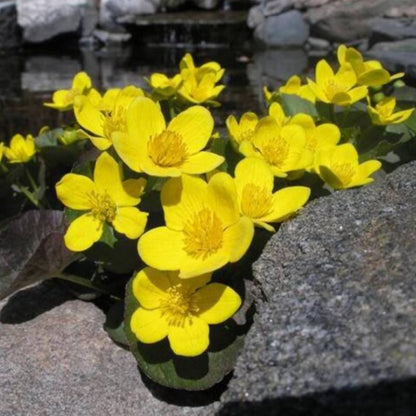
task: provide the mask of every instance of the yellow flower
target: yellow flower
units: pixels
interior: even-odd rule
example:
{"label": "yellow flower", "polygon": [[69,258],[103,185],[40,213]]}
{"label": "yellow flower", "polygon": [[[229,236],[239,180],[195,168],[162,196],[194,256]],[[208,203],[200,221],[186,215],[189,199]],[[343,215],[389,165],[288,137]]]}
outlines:
{"label": "yellow flower", "polygon": [[241,304],[241,298],[232,288],[220,283],[209,283],[211,275],[207,274],[185,280],[178,277],[178,272],[164,272],[148,267],[140,271],[133,280],[132,291],[140,306],[132,315],[130,323],[131,330],[136,336],[138,340],[144,343],[155,343],[167,337],[169,341],[171,348],[176,355],[191,357],[200,355],[209,347],[209,325],[222,323],[232,316],[239,308]]}
{"label": "yellow flower", "polygon": [[281,105],[277,102],[273,102],[270,106],[268,111],[269,115],[273,117],[279,126],[280,127],[284,126],[284,125],[289,123],[290,119],[290,117],[285,114],[283,109]]}
{"label": "yellow flower", "polygon": [[84,72],[78,72],[74,77],[72,83],[72,88],[65,90],[59,90],[54,92],[52,98],[53,103],[44,103],[45,106],[59,110],[64,111],[72,109],[74,102],[75,97],[82,95],[86,95],[90,92],[92,85],[90,77]]}
{"label": "yellow flower", "polygon": [[314,94],[308,85],[301,85],[301,79],[298,75],[294,75],[287,80],[286,84],[281,86],[279,89],[279,93],[283,94],[287,94],[296,95],[300,97],[313,103],[315,103],[316,98]]}
{"label": "yellow flower", "polygon": [[404,76],[404,72],[392,75],[385,69],[384,69],[379,61],[374,60],[368,61],[364,61],[362,54],[359,51],[352,47],[348,47],[344,45],[340,45],[337,51],[337,55],[339,63],[342,66],[350,64],[356,74],[357,80],[357,84],[368,86],[381,86]]}
{"label": "yellow flower", "polygon": [[406,121],[410,117],[414,110],[415,109],[411,109],[395,112],[394,111],[396,105],[396,101],[394,97],[387,97],[374,106],[373,108],[369,103],[367,109],[373,123],[373,124],[378,125],[398,124]]}
{"label": "yellow flower", "polygon": [[270,104],[273,102],[278,102],[280,99],[280,95],[278,91],[270,91],[266,85],[265,87],[264,85],[263,90],[264,97],[267,103]]}
{"label": "yellow flower", "polygon": [[309,171],[313,170],[314,164],[313,160],[318,150],[327,146],[335,146],[339,141],[341,137],[341,133],[338,127],[334,124],[326,123],[316,126],[314,120],[310,115],[299,113],[292,117],[289,124],[295,124],[303,127],[306,135],[306,149],[312,153],[313,155],[310,165],[306,169]]}
{"label": "yellow flower", "polygon": [[226,123],[228,134],[231,139],[233,144],[238,148],[239,144],[244,140],[251,141],[255,128],[258,122],[258,117],[255,113],[251,112],[247,112],[242,115],[239,122],[237,120],[234,115],[230,115],[226,120],[225,124]]}
{"label": "yellow flower", "polygon": [[182,78],[180,74],[176,74],[174,77],[170,78],[163,74],[159,73],[153,73],[150,78],[149,83],[153,90],[152,93],[158,98],[162,98],[166,99],[171,97],[175,95],[182,81]]}
{"label": "yellow flower", "polygon": [[215,73],[215,82],[217,82],[221,79],[224,74],[225,70],[221,68],[220,64],[214,61],[207,62],[199,67],[195,66],[193,58],[191,54],[187,53],[182,59],[180,63],[180,71],[186,70],[185,72],[192,74],[195,78],[198,84],[200,83],[205,74],[210,73]]}
{"label": "yellow flower", "polygon": [[160,270],[179,270],[179,278],[189,278],[217,270],[229,262],[237,262],[247,250],[253,238],[254,228],[252,223],[248,218],[240,217],[234,180],[227,173],[217,173],[211,177],[208,184],[202,179],[185,175],[179,178],[169,179],[162,188],[161,199],[165,218],[166,226],[155,228],[145,233],[138,242],[138,248],[139,254],[145,263]]}
{"label": "yellow flower", "polygon": [[112,146],[114,132],[125,132],[127,128],[126,123],[126,115],[127,109],[132,101],[137,97],[145,96],[142,90],[133,86],[127,86],[121,90],[113,89],[108,91],[99,102],[92,102],[88,97],[82,96],[77,97],[74,107],[74,111],[76,119],[79,125],[88,132],[87,134],[93,144],[100,150],[105,150]]}
{"label": "yellow flower", "polygon": [[29,161],[33,157],[36,152],[34,137],[30,134],[26,136],[26,140],[21,134],[17,134],[12,137],[10,142],[9,147],[4,147],[4,156],[8,159],[9,163],[24,163]]}
{"label": "yellow flower", "polygon": [[299,171],[306,168],[311,164],[312,154],[306,149],[306,135],[304,129],[298,125],[288,125],[280,126],[274,117],[268,116],[258,122],[257,126],[253,135],[251,142],[243,141],[240,146],[239,150],[245,157],[255,157],[263,159],[268,163],[271,168],[274,175],[278,177],[287,177],[289,172]]}
{"label": "yellow flower", "polygon": [[192,106],[172,119],[167,127],[161,110],[158,104],[148,98],[138,97],[130,106],[127,113],[127,132],[123,134],[115,134],[113,138],[114,146],[121,159],[134,171],[146,173],[153,176],[164,177],[172,177],[179,176],[183,173],[194,174],[200,174],[208,172],[219,166],[225,159],[221,156],[202,150],[207,144],[212,132],[214,123],[210,112],[202,106]]}
{"label": "yellow flower", "polygon": [[325,182],[335,189],[344,189],[364,185],[373,182],[374,178],[368,177],[382,166],[378,160],[370,160],[360,164],[358,160],[358,154],[354,146],[349,143],[331,147],[327,147],[320,149],[315,160],[315,170]]}
{"label": "yellow flower", "polygon": [[57,196],[64,205],[74,210],[87,211],[71,223],[64,237],[66,246],[71,250],[77,252],[86,250],[102,237],[104,223],[110,223],[116,231],[132,239],[136,239],[143,233],[147,220],[147,213],[141,212],[134,206],[139,203],[146,181],[142,179],[130,179],[123,182],[121,168],[117,163],[108,153],[104,152],[98,158],[95,165],[93,180],[85,176],[71,173],[65,175],[56,185]]}
{"label": "yellow flower", "polygon": [[251,220],[256,225],[273,232],[275,231],[274,227],[268,224],[270,222],[280,222],[286,220],[302,207],[308,200],[310,193],[310,189],[306,187],[300,186],[287,187],[279,190],[273,193],[274,179],[273,173],[265,161],[257,158],[245,158],[237,164],[235,171],[235,180],[237,191],[240,213]]}
{"label": "yellow flower", "polygon": [[333,70],[326,61],[323,59],[318,62],[316,67],[315,82],[309,79],[308,80],[308,84],[310,88],[315,95],[317,99],[326,103],[331,103],[342,106],[348,106],[366,97],[368,93],[367,87],[363,86],[355,87],[357,80],[356,76],[350,65],[344,65],[334,74]]}
{"label": "yellow flower", "polygon": [[217,74],[212,71],[207,71],[198,82],[198,79],[194,73],[186,69],[181,71],[182,83],[178,90],[178,94],[182,99],[191,103],[198,104],[205,103],[215,105],[219,105],[215,100],[225,87],[224,85],[216,85],[217,79]]}

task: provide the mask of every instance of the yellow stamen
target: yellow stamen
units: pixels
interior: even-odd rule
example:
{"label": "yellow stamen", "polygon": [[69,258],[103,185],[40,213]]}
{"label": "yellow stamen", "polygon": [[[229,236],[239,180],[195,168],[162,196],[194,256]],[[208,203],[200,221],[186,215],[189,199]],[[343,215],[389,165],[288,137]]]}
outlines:
{"label": "yellow stamen", "polygon": [[117,209],[116,205],[107,193],[102,194],[95,191],[92,191],[89,195],[90,202],[92,207],[91,210],[91,214],[96,218],[102,222],[112,222],[116,215]]}
{"label": "yellow stamen", "polygon": [[199,212],[185,225],[184,229],[185,239],[184,237],[185,250],[191,257],[205,259],[216,252],[222,247],[223,241],[223,227],[221,221],[212,210],[205,208]]}
{"label": "yellow stamen", "polygon": [[280,137],[273,137],[261,150],[263,156],[268,163],[277,167],[281,168],[286,160],[288,155],[289,147],[285,140]]}
{"label": "yellow stamen", "polygon": [[350,183],[355,173],[355,169],[351,163],[336,163],[331,166],[332,170],[334,173],[342,183],[344,185],[346,185]]}
{"label": "yellow stamen", "polygon": [[148,152],[149,156],[156,165],[164,167],[173,167],[181,165],[187,159],[187,148],[180,134],[169,130],[165,130],[157,136],[151,137],[148,143]]}
{"label": "yellow stamen", "polygon": [[250,218],[259,218],[263,217],[268,214],[272,206],[272,194],[266,190],[266,189],[252,183],[249,183],[244,186],[242,193],[241,203],[241,207],[242,213],[246,216]]}
{"label": "yellow stamen", "polygon": [[183,327],[187,318],[191,318],[197,314],[199,310],[199,308],[193,299],[193,292],[184,289],[183,284],[178,284],[167,289],[168,297],[161,301],[160,308],[162,314],[165,318],[168,324],[172,326],[179,326]]}
{"label": "yellow stamen", "polygon": [[103,128],[104,135],[108,140],[112,141],[112,133],[119,131],[123,132],[126,131],[126,113],[125,108],[120,106],[115,109],[111,114],[106,115]]}

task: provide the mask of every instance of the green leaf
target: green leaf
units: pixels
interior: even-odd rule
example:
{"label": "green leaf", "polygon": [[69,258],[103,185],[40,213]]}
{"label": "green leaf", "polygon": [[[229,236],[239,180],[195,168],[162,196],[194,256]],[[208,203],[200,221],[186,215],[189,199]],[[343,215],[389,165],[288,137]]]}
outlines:
{"label": "green leaf", "polygon": [[233,147],[231,140],[227,137],[228,138],[220,138],[213,140],[210,149],[211,152],[219,155],[224,157],[225,160],[217,169],[221,171],[229,173],[230,175],[234,175],[234,171],[236,166],[243,156],[236,151]]}
{"label": "green leaf", "polygon": [[314,104],[311,102],[300,97],[296,95],[288,94],[281,94],[282,105],[284,112],[287,116],[293,116],[300,113],[308,114],[313,117],[317,117],[318,113]]}
{"label": "green leaf", "polygon": [[45,279],[52,278],[71,263],[79,258],[79,254],[71,252],[65,247],[63,239],[64,226],[63,221],[63,215],[62,211],[47,210],[39,211],[28,211],[22,215],[2,222],[0,226],[0,299],[24,287]]}
{"label": "green leaf", "polygon": [[132,293],[132,278],[126,288],[125,330],[130,349],[136,359],[141,370],[152,380],[164,386],[177,389],[190,390],[206,390],[223,379],[225,375],[232,371],[239,352],[243,346],[245,334],[250,324],[238,325],[231,318],[222,324],[210,326],[210,345],[207,351],[198,357],[183,357],[175,355],[170,348],[167,338],[154,344],[145,344],[138,341],[130,328],[131,316],[140,305]]}
{"label": "green leaf", "polygon": [[108,334],[113,341],[119,344],[128,348],[129,346],[128,341],[125,334],[124,325],[124,302],[120,301],[112,305],[108,311],[106,316],[106,320],[104,324],[104,329]]}

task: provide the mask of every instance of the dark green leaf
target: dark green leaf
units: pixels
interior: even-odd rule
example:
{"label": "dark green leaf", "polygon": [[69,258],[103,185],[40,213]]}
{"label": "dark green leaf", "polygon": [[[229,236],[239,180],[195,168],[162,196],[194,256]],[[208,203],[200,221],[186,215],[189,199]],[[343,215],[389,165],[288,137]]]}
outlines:
{"label": "dark green leaf", "polygon": [[300,113],[308,114],[313,117],[317,117],[318,113],[314,104],[311,102],[300,97],[296,95],[288,94],[282,94],[281,97],[282,101],[282,105],[284,112],[287,116],[293,116]]}
{"label": "dark green leaf", "polygon": [[106,316],[106,320],[104,324],[104,329],[109,335],[112,340],[117,343],[127,347],[128,349],[129,345],[125,334],[124,327],[124,302],[121,301],[114,304],[108,311]]}
{"label": "dark green leaf", "polygon": [[62,212],[50,210],[38,211],[27,211],[21,216],[4,221],[0,225],[0,298],[4,298],[15,291],[39,281],[53,277],[74,261],[79,258],[78,254],[69,251],[65,246],[63,240],[64,225]]}
{"label": "dark green leaf", "polygon": [[167,338],[154,344],[145,344],[138,341],[130,328],[130,322],[132,314],[140,306],[132,292],[132,278],[126,287],[125,331],[131,350],[137,361],[140,368],[150,379],[162,385],[172,388],[188,390],[206,390],[223,379],[225,375],[232,371],[238,354],[243,345],[245,333],[249,324],[239,326],[231,319],[220,325],[210,325],[210,346],[204,354],[196,357],[183,357],[175,355],[170,348]]}

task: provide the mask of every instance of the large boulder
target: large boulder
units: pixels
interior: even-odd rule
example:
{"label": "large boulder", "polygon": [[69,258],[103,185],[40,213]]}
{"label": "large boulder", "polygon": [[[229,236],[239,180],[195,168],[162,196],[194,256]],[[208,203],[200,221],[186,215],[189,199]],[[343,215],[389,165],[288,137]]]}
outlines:
{"label": "large boulder", "polygon": [[0,389],[1,393],[0,414],[4,416],[28,415],[35,416],[92,416],[113,415],[134,416],[185,415],[206,416],[214,414],[217,403],[208,404],[219,394],[216,390],[203,393],[182,393],[157,386],[140,374],[133,356],[110,340],[103,329],[104,313],[93,304],[74,299],[53,282],[46,282],[40,285],[21,291],[0,304]]}
{"label": "large boulder", "polygon": [[23,41],[35,43],[42,42],[50,39],[57,35],[68,33],[78,34],[80,36],[90,36],[95,26],[98,18],[96,6],[94,0],[56,0],[52,1],[46,0],[17,0],[18,24],[23,30]]}
{"label": "large boulder", "polygon": [[309,27],[305,21],[304,21],[302,13],[296,10],[292,10],[281,14],[269,16],[265,19],[263,23],[256,27],[254,34],[255,39],[271,47],[285,47],[302,46],[306,41],[309,35]]}
{"label": "large boulder", "polygon": [[254,277],[267,301],[261,303],[228,389],[222,397],[223,407],[221,415],[243,415],[262,414],[285,415],[398,415],[413,414],[416,404],[416,179],[416,161],[397,169],[384,180],[360,189],[336,192],[332,195],[315,200],[306,207],[297,218],[284,224],[272,238],[254,267]]}
{"label": "large boulder", "polygon": [[311,25],[311,32],[315,35],[337,42],[346,42],[370,36],[373,19],[377,17],[381,17],[390,15],[401,16],[405,16],[409,8],[414,6],[414,0],[357,0],[352,2],[349,0],[334,0],[320,7],[307,9],[306,17]]}

